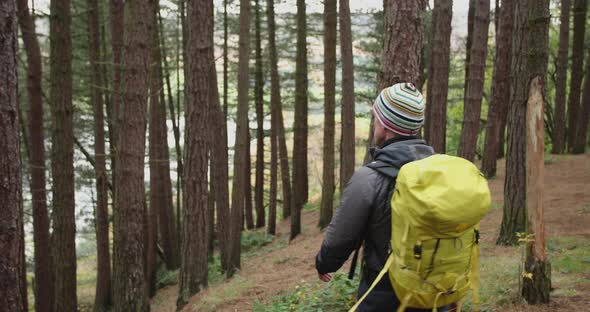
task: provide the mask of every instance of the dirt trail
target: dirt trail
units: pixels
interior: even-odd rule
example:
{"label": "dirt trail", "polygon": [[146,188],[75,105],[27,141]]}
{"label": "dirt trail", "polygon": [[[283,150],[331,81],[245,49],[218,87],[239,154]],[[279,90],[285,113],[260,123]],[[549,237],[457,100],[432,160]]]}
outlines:
{"label": "dirt trail", "polygon": [[[235,287],[235,282],[226,282],[210,287],[193,298],[183,311],[199,311],[207,308],[198,308],[200,304],[215,303],[214,311],[250,311],[254,299],[264,301],[303,282],[309,282],[317,278],[314,267],[314,257],[321,244],[322,236],[316,225],[318,218],[318,211],[305,211],[302,215],[303,233],[286,247],[275,250],[261,257],[252,258],[244,262],[242,270],[239,274],[240,285],[237,289],[240,293],[227,300],[222,297]],[[545,215],[547,236],[582,236],[590,239],[590,154],[576,156],[563,156],[545,166]],[[501,174],[490,182],[495,207],[482,222],[481,227],[484,242],[494,242],[498,234],[502,216],[501,202],[503,201],[504,162],[500,161],[498,170]],[[547,311],[568,310],[574,307],[576,311],[590,311],[590,287],[580,287],[578,296],[567,298],[555,298],[551,305],[541,307],[515,306],[510,310],[519,311]],[[175,302],[178,291],[177,285],[160,290],[152,302],[152,311],[175,311]],[[289,222],[281,222],[278,226],[275,242],[288,240]],[[503,247],[482,248],[482,255],[503,252]]]}

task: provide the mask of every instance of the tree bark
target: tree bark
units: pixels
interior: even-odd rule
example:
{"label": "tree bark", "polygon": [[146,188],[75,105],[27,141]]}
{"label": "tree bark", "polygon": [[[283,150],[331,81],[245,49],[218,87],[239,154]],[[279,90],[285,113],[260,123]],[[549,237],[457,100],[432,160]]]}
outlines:
{"label": "tree bark", "polygon": [[35,310],[41,312],[51,312],[53,308],[53,297],[54,291],[52,274],[53,270],[50,253],[49,219],[47,210],[45,152],[43,122],[44,113],[43,108],[42,73],[42,64],[40,47],[37,39],[34,20],[29,11],[27,0],[17,0],[18,18],[27,57],[27,85],[29,104],[30,161],[31,179],[31,194],[32,198],[35,278],[34,290],[35,298]]}
{"label": "tree bark", "polygon": [[110,254],[109,224],[108,217],[108,179],[106,169],[104,119],[104,105],[102,89],[103,77],[102,79],[103,68],[101,67],[100,30],[99,20],[101,16],[97,0],[88,0],[89,52],[89,57],[91,65],[91,101],[93,109],[95,125],[95,163],[96,187],[96,214],[95,218],[97,247],[97,277],[94,307],[95,311],[106,311],[111,303],[111,277]]}
{"label": "tree bark", "polygon": [[275,112],[276,123],[271,121],[272,125],[276,126],[278,151],[277,151],[281,169],[281,178],[283,198],[282,197],[283,211],[283,220],[290,216],[291,206],[292,201],[291,196],[291,186],[288,155],[287,151],[281,99],[280,88],[280,77],[278,71],[278,60],[276,48],[275,21],[274,5],[273,0],[267,0],[267,18],[269,41],[268,45],[269,49],[270,69],[271,75],[271,113]]}
{"label": "tree bark", "polygon": [[[469,76],[469,68],[473,38],[474,22],[475,18],[476,2],[478,0],[469,0],[468,16],[467,21],[467,27],[468,29],[466,41],[466,47],[465,54],[466,52],[465,65],[464,91],[468,90]],[[467,103],[466,97],[467,93],[465,92],[464,95],[464,103]]]}
{"label": "tree bark", "polygon": [[572,66],[570,75],[570,84],[568,110],[568,126],[567,143],[569,152],[574,152],[576,137],[578,134],[578,124],[579,116],[581,111],[580,106],[581,87],[583,75],[584,55],[585,28],[586,20],[587,0],[574,0],[573,14],[574,18],[573,38],[572,49]]}
{"label": "tree bark", "polygon": [[563,153],[565,149],[565,128],[566,126],[565,113],[568,60],[569,62],[568,55],[570,24],[570,18],[571,0],[562,0],[561,2],[559,44],[558,58],[556,62],[556,71],[557,79],[555,89],[555,108],[553,134],[553,144],[552,153],[557,154]]}
{"label": "tree bark", "polygon": [[243,212],[245,207],[246,187],[247,179],[251,178],[246,174],[247,162],[249,133],[248,118],[248,88],[250,41],[250,1],[246,0],[240,0],[240,25],[239,48],[238,97],[236,138],[234,164],[232,195],[230,237],[230,252],[227,275],[230,277],[240,268],[241,244],[240,246]]}
{"label": "tree bark", "polygon": [[354,172],[355,164],[355,105],[354,72],[353,52],[351,22],[349,0],[339,0],[339,11],[341,56],[342,68],[342,82],[341,119],[342,126],[341,135],[340,158],[340,181],[339,186],[341,195],[350,178]]}
{"label": "tree bark", "polygon": [[184,306],[192,296],[206,287],[208,275],[207,266],[207,234],[208,230],[207,217],[208,213],[207,202],[208,193],[207,182],[207,151],[209,119],[209,108],[211,97],[211,58],[213,47],[213,2],[210,0],[190,1],[187,8],[187,47],[186,112],[188,117],[187,122],[186,134],[187,144],[185,152],[184,190],[183,215],[183,229],[180,281],[180,291],[177,303],[178,308]]}
{"label": "tree bark", "polygon": [[251,139],[250,130],[248,127],[247,134],[248,138],[247,140],[246,153],[246,157],[245,180],[245,192],[244,219],[245,227],[249,230],[254,229],[254,222],[252,196],[252,189],[251,176],[252,170],[251,143]]}
{"label": "tree bark", "polygon": [[528,51],[528,6],[526,1],[514,1],[514,21],[512,33],[512,54],[510,78],[511,91],[508,116],[508,138],[506,166],[506,175],[504,189],[504,197],[503,215],[500,233],[496,243],[500,245],[514,245],[518,243],[516,233],[524,233],[526,229],[526,158],[526,122],[526,106],[528,95],[528,86],[527,55],[521,51]]}
{"label": "tree bark", "polygon": [[293,158],[293,180],[291,212],[291,223],[290,240],[294,239],[297,235],[301,233],[301,211],[308,198],[308,187],[307,146],[308,124],[307,120],[308,110],[308,88],[307,65],[307,40],[306,4],[304,0],[297,0],[297,47],[295,77],[295,106],[294,129]]}
{"label": "tree bark", "polygon": [[492,83],[492,95],[488,110],[487,125],[481,171],[488,179],[496,176],[497,160],[500,148],[500,128],[503,127],[502,122],[507,110],[510,99],[510,85],[509,81],[511,54],[512,44],[511,45],[514,13],[513,8],[513,0],[504,0],[500,12],[499,31],[496,42],[496,53],[494,67],[494,75]]}
{"label": "tree bark", "polygon": [[464,117],[460,143],[458,151],[458,155],[470,161],[474,161],[475,156],[480,125],[481,104],[483,95],[483,89],[485,77],[485,67],[487,51],[487,45],[489,22],[489,17],[490,5],[489,0],[476,0],[475,15],[473,29],[473,39],[471,48],[468,75],[468,81],[466,91],[464,107]]}
{"label": "tree bark", "polygon": [[212,63],[211,68],[211,85],[210,90],[212,90],[209,112],[210,119],[214,121],[212,127],[212,151],[213,156],[210,161],[211,165],[212,181],[211,189],[215,198],[215,204],[217,216],[216,221],[216,230],[222,270],[226,271],[228,267],[229,247],[229,232],[230,228],[229,207],[228,168],[227,131],[227,125],[225,116],[220,105],[218,88],[217,75],[213,51],[211,51],[210,62]]}
{"label": "tree bark", "polygon": [[256,165],[255,196],[256,222],[256,229],[265,226],[264,191],[264,130],[263,126],[264,122],[264,109],[263,90],[264,86],[261,39],[260,0],[255,0],[255,40],[256,44],[255,59],[255,85],[254,89],[255,93],[256,118],[257,124]]}
{"label": "tree bark", "polygon": [[585,151],[587,143],[588,131],[588,126],[590,119],[590,73],[590,53],[589,51],[586,63],[586,77],[584,80],[584,85],[583,96],[581,106],[581,111],[579,115],[578,126],[578,131],[573,152],[577,154],[586,152]]}
{"label": "tree bark", "polygon": [[117,127],[118,134],[116,180],[115,187],[113,300],[115,311],[149,311],[148,295],[145,274],[145,237],[144,224],[146,207],[145,200],[144,173],[144,164],[146,125],[146,115],[148,96],[148,87],[149,67],[151,24],[150,20],[151,8],[148,1],[127,0],[124,7],[125,13],[125,47],[122,54],[121,89]]}
{"label": "tree bark", "polygon": [[0,186],[0,199],[2,203],[0,210],[0,275],[0,306],[7,311],[26,312],[26,289],[23,290],[22,271],[25,264],[21,253],[23,240],[22,225],[22,214],[20,146],[18,111],[18,76],[17,48],[18,44],[17,27],[17,8],[15,0],[3,1],[0,5],[0,56],[0,74],[3,78],[0,82],[0,152],[0,170],[3,182]]}
{"label": "tree bark", "polygon": [[528,220],[528,228],[535,240],[528,243],[527,254],[525,265],[525,271],[534,273],[531,278],[523,277],[523,284],[522,295],[529,304],[548,303],[551,289],[551,280],[550,276],[551,268],[545,252],[544,205],[544,149],[545,145],[544,134],[545,78],[547,73],[549,30],[550,19],[549,0],[537,0],[530,2],[528,18],[529,35],[528,56],[528,69],[529,73],[528,88],[528,97],[526,113],[526,120],[520,121],[526,124],[527,145],[526,150],[526,189]]}
{"label": "tree bark", "polygon": [[431,46],[430,69],[428,85],[431,91],[427,93],[428,103],[427,107],[429,119],[429,125],[426,136],[429,143],[437,153],[445,153],[446,149],[446,126],[447,104],[449,72],[452,11],[453,0],[442,0],[434,2],[434,9],[432,25],[433,39]]}
{"label": "tree bark", "polygon": [[228,25],[229,27],[228,20],[228,14],[227,9],[229,0],[223,0],[223,24],[224,30],[223,53],[223,112],[226,120],[228,115],[228,82],[229,84],[228,71],[229,62],[228,57],[228,38],[229,34]]}
{"label": "tree bark", "polygon": [[335,158],[334,154],[335,128],[335,110],[336,56],[337,7],[337,0],[325,0],[324,3],[324,115],[323,148],[323,164],[321,205],[319,222],[318,226],[323,229],[329,224],[332,218],[335,183],[334,176]]}
{"label": "tree bark", "polygon": [[52,249],[55,268],[55,284],[54,311],[75,311],[77,307],[76,288],[75,219],[75,199],[73,153],[73,116],[72,93],[72,51],[70,25],[71,21],[69,0],[60,1],[54,0],[50,3],[51,18],[50,25],[50,99],[53,123],[52,128],[53,217]]}
{"label": "tree bark", "polygon": [[[120,122],[119,117],[119,113],[122,93],[121,90],[121,72],[122,74],[121,58],[123,51],[123,39],[125,18],[124,15],[124,0],[110,0],[109,3],[112,58],[113,67],[112,70],[112,79],[111,116],[112,131],[111,138],[115,138],[110,143],[110,149],[113,154],[111,158],[113,161],[111,165],[112,177],[113,184],[116,184],[116,178],[117,166],[116,162],[119,132],[117,127]],[[113,198],[113,202],[116,202],[115,198]]]}

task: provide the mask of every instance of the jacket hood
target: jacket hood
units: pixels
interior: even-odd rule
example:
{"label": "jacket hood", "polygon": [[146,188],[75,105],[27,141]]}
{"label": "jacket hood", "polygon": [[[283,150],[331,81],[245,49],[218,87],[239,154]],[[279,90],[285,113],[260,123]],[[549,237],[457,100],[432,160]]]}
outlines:
{"label": "jacket hood", "polygon": [[425,140],[419,139],[408,139],[410,140],[397,141],[380,148],[376,148],[373,152],[373,162],[368,164],[368,166],[389,176],[395,177],[399,171],[400,168],[407,163],[428,157],[435,153],[432,147],[426,144]]}

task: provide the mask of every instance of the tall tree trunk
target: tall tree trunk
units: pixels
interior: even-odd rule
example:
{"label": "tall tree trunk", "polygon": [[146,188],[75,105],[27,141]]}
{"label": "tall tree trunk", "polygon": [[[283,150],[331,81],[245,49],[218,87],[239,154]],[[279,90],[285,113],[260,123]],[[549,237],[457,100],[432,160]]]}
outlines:
{"label": "tall tree trunk", "polygon": [[512,54],[510,78],[511,89],[508,118],[508,138],[506,166],[506,176],[505,180],[503,216],[500,233],[496,243],[502,245],[513,245],[518,243],[516,233],[526,231],[526,158],[526,122],[526,106],[528,95],[528,84],[527,55],[521,51],[528,51],[528,5],[526,1],[514,1],[514,21],[512,33]]}
{"label": "tall tree trunk", "polygon": [[342,71],[342,80],[341,121],[342,125],[341,134],[340,161],[340,181],[339,185],[341,193],[354,172],[355,164],[355,104],[354,81],[354,72],[353,53],[351,23],[349,0],[340,0],[339,16],[340,26],[340,38]]}
{"label": "tall tree trunk", "polygon": [[476,0],[475,15],[473,30],[473,39],[470,53],[469,70],[464,107],[464,117],[460,143],[458,151],[458,155],[468,160],[473,161],[475,157],[478,135],[480,127],[480,121],[481,105],[483,94],[483,87],[485,79],[485,66],[486,60],[490,5],[489,0]]}
{"label": "tall tree trunk", "polygon": [[230,228],[229,207],[228,166],[227,127],[225,116],[220,105],[215,59],[213,52],[211,50],[210,62],[212,63],[211,68],[211,85],[210,90],[212,90],[211,100],[209,108],[210,120],[214,121],[212,124],[212,156],[210,161],[211,165],[212,181],[211,189],[215,198],[215,203],[217,216],[216,221],[216,230],[222,270],[226,271],[228,266],[229,248],[229,232]]}
{"label": "tall tree trunk", "polygon": [[429,127],[427,131],[427,140],[437,153],[445,153],[446,149],[446,126],[447,104],[449,72],[450,47],[452,12],[452,0],[441,0],[434,3],[434,9],[432,26],[433,36],[431,47],[429,83],[430,92],[427,93],[429,105],[427,107],[429,119]]}
{"label": "tall tree trunk", "polygon": [[322,192],[319,225],[320,228],[325,228],[330,222],[332,218],[333,208],[333,201],[335,185],[334,178],[335,161],[334,157],[335,125],[335,105],[336,61],[336,51],[337,9],[337,0],[324,0],[324,109],[323,156]]}
{"label": "tall tree trunk", "polygon": [[569,152],[573,152],[576,139],[578,127],[578,121],[580,113],[580,99],[583,74],[585,30],[587,4],[587,0],[574,0],[574,5],[573,9],[574,21],[572,52],[572,67],[571,71],[568,110],[568,126],[567,143]]}
{"label": "tall tree trunk", "polygon": [[69,0],[60,1],[54,0],[50,4],[51,17],[50,26],[50,99],[53,125],[52,126],[52,162],[53,184],[53,224],[52,249],[55,268],[55,284],[54,311],[75,311],[77,307],[76,288],[75,219],[75,199],[73,153],[73,116],[72,93],[72,51],[70,25],[71,21]]}
{"label": "tall tree trunk", "polygon": [[[471,52],[473,39],[476,4],[476,0],[469,0],[468,16],[467,21],[467,27],[468,29],[466,41],[466,47],[465,54],[466,52],[465,65],[464,90],[467,90],[469,81],[469,67],[471,56]],[[467,102],[466,98],[467,94],[465,91],[464,96],[464,103]]]}
{"label": "tall tree trunk", "polygon": [[[119,118],[119,113],[121,100],[121,72],[122,74],[121,57],[123,52],[124,16],[124,0],[109,0],[110,20],[111,42],[113,68],[112,87],[111,108],[110,117],[111,115],[112,132],[109,137],[114,138],[110,143],[111,159],[114,160],[111,165],[113,186],[115,189],[117,168],[116,163],[119,132],[117,127],[120,121]],[[113,198],[113,202],[115,202],[116,198]]]}
{"label": "tall tree trunk", "polygon": [[245,177],[246,175],[245,184],[245,193],[244,218],[246,228],[250,230],[254,228],[253,206],[252,199],[252,187],[251,174],[252,170],[251,145],[251,140],[250,129],[248,129],[247,132],[248,139],[246,149],[246,162]]}
{"label": "tall tree trunk", "polygon": [[101,16],[97,0],[88,0],[89,52],[91,67],[91,101],[93,109],[95,125],[95,160],[96,190],[97,197],[95,222],[96,226],[97,254],[97,277],[94,307],[95,311],[106,311],[111,303],[111,275],[110,252],[109,225],[108,216],[108,180],[106,168],[105,152],[104,107],[102,88],[103,79],[102,77],[103,69],[100,63],[102,59],[100,51],[100,29],[99,21]]}
{"label": "tall tree trunk", "polygon": [[148,87],[149,67],[151,24],[150,20],[151,8],[148,1],[126,0],[124,9],[126,14],[125,23],[125,48],[122,55],[121,90],[122,90],[117,117],[118,146],[115,190],[113,302],[116,311],[149,311],[149,306],[144,264],[145,248],[144,238],[147,234],[144,230],[145,209],[144,164]]}
{"label": "tall tree trunk", "polygon": [[259,228],[265,226],[264,192],[264,130],[263,126],[264,122],[264,109],[263,90],[264,86],[261,39],[260,0],[255,0],[255,40],[256,44],[255,59],[256,63],[255,72],[255,103],[256,109],[257,131],[256,158],[255,202],[256,218],[256,227]]}
{"label": "tall tree trunk", "polygon": [[248,114],[248,88],[250,41],[250,0],[240,0],[240,25],[239,48],[238,97],[236,138],[234,163],[231,212],[230,241],[230,254],[227,274],[230,278],[240,267],[241,245],[240,246],[243,214],[247,189],[246,188],[247,181],[250,177],[246,173],[248,158],[248,143],[249,137]]}
{"label": "tall tree trunk", "polygon": [[180,281],[180,290],[177,305],[180,308],[185,305],[192,296],[207,286],[208,273],[207,268],[207,234],[208,230],[207,217],[208,213],[207,202],[208,193],[207,182],[207,145],[209,141],[207,129],[210,124],[208,116],[209,112],[211,83],[211,58],[213,46],[213,2],[210,0],[190,1],[187,8],[187,43],[186,112],[188,117],[186,132],[187,144],[185,152],[185,156],[183,216],[183,229]]}
{"label": "tall tree trunk", "polygon": [[534,236],[534,240],[528,243],[524,270],[533,274],[531,278],[523,277],[522,295],[529,304],[549,303],[549,297],[551,289],[550,267],[545,250],[544,207],[544,135],[545,78],[547,74],[549,27],[550,21],[549,0],[538,0],[529,2],[528,24],[529,28],[528,63],[528,98],[525,119],[520,121],[526,125],[527,144],[526,149],[526,189],[528,220],[528,232]]}
{"label": "tall tree trunk", "polygon": [[35,300],[35,310],[41,312],[51,312],[53,308],[53,281],[52,274],[53,270],[51,260],[49,232],[49,221],[47,207],[45,167],[45,152],[43,122],[44,113],[43,109],[42,72],[42,64],[40,47],[37,39],[34,20],[30,14],[27,0],[18,0],[18,20],[21,30],[27,58],[27,84],[29,104],[30,161],[31,179],[31,189],[33,216],[33,230],[34,246],[35,280],[34,288]]}
{"label": "tall tree trunk", "polygon": [[510,85],[509,80],[511,53],[512,46],[511,42],[512,36],[512,29],[514,13],[513,8],[513,0],[504,0],[502,3],[502,8],[500,12],[499,31],[496,42],[496,53],[494,67],[494,75],[492,84],[491,99],[488,110],[487,125],[482,164],[482,172],[486,177],[491,178],[496,175],[496,165],[499,152],[500,137],[500,127],[502,127],[502,120],[506,114],[507,109],[510,98]]}
{"label": "tall tree trunk", "polygon": [[552,153],[557,154],[563,153],[565,149],[565,129],[566,125],[565,114],[567,77],[568,61],[569,34],[570,28],[570,18],[571,0],[562,0],[561,2],[559,44],[558,59],[557,57],[556,65],[557,79],[555,89],[555,107],[553,133],[553,144]]}
{"label": "tall tree trunk", "polygon": [[267,233],[271,235],[276,235],[276,217],[277,195],[278,160],[277,157],[278,154],[277,117],[276,105],[277,107],[276,96],[271,93],[271,129],[270,133],[271,149],[271,157],[270,161],[271,163],[269,199],[269,208],[267,228]]}
{"label": "tall tree trunk", "polygon": [[423,0],[415,1],[391,0],[385,0],[384,25],[386,30],[384,38],[384,47],[382,57],[382,68],[380,74],[378,88],[380,90],[399,82],[408,82],[416,85],[419,79],[420,71],[421,48],[423,44],[424,36],[424,28],[423,24],[426,8],[427,1]]}
{"label": "tall tree trunk", "polygon": [[573,152],[578,154],[579,153],[584,153],[586,148],[588,135],[588,126],[590,119],[590,49],[589,52],[586,63],[586,77],[584,80],[584,84],[583,97],[581,105],[581,110],[579,114],[578,127],[578,131]]}
{"label": "tall tree trunk", "polygon": [[304,0],[297,0],[297,48],[295,78],[295,104],[293,158],[293,180],[291,214],[291,226],[290,239],[294,239],[301,231],[301,211],[308,198],[307,136],[308,134],[308,89],[307,66],[307,40],[306,4]]}
{"label": "tall tree trunk", "polygon": [[228,71],[229,62],[228,55],[228,41],[229,33],[228,26],[229,28],[228,19],[228,13],[227,9],[229,0],[223,0],[223,24],[224,30],[223,53],[223,112],[226,120],[228,115],[228,82],[229,84]]}
{"label": "tall tree trunk", "polygon": [[0,288],[0,306],[7,311],[26,312],[26,297],[22,297],[27,291],[22,289],[23,282],[22,270],[25,265],[21,252],[23,240],[22,225],[21,169],[20,156],[20,145],[18,111],[18,77],[17,48],[18,44],[17,11],[16,0],[11,0],[0,3],[0,36],[2,44],[0,46],[0,74],[3,78],[0,83],[0,142],[0,169],[3,182],[0,188],[0,199],[2,203],[0,210],[0,242]]}
{"label": "tall tree trunk", "polygon": [[276,123],[271,121],[272,126],[276,126],[278,151],[277,151],[281,169],[281,178],[283,198],[282,197],[283,209],[283,219],[290,217],[291,197],[291,186],[288,155],[287,151],[281,99],[280,88],[280,77],[278,71],[278,60],[276,46],[274,0],[267,0],[267,19],[269,39],[268,39],[271,79],[271,113],[275,112]]}

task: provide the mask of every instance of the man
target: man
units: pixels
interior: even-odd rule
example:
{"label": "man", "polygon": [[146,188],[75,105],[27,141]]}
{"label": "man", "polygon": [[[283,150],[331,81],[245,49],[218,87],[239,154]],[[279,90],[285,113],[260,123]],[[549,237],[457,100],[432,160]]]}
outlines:
{"label": "man", "polygon": [[[350,254],[364,242],[363,263],[361,270],[361,279],[358,291],[359,298],[367,291],[388,259],[391,234],[391,210],[390,205],[398,171],[405,164],[434,154],[432,147],[428,146],[425,141],[416,138],[424,122],[425,101],[421,93],[410,83],[398,83],[382,91],[373,105],[374,123],[374,139],[378,148],[372,152],[374,161],[366,166],[359,168],[348,182],[342,195],[340,206],[328,227],[320,250],[316,258],[316,267],[321,281],[328,282],[331,278],[330,273],[338,270],[348,258]],[[400,303],[390,283],[388,275],[385,275],[359,307],[357,311],[396,311]],[[409,309],[405,311],[422,311],[424,310]]]}

